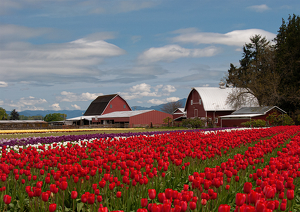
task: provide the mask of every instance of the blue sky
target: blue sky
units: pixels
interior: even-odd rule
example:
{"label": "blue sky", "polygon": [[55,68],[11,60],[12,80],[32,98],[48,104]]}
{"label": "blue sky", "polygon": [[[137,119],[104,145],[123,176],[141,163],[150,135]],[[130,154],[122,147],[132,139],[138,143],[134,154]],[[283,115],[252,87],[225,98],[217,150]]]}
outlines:
{"label": "blue sky", "polygon": [[300,15],[300,0],[276,0],[262,1],[230,0],[219,1],[213,0],[192,0],[188,1],[176,0],[50,0],[46,1],[36,0],[0,0],[0,106],[9,111],[14,109],[18,111],[29,110],[63,110],[86,109],[92,100],[101,95],[118,93],[132,106],[148,106],[165,103],[187,97],[192,87],[207,86],[215,87],[225,75],[231,63],[237,65],[242,56],[242,47],[254,34],[260,34],[270,40],[274,39],[283,19],[287,20],[289,14]]}

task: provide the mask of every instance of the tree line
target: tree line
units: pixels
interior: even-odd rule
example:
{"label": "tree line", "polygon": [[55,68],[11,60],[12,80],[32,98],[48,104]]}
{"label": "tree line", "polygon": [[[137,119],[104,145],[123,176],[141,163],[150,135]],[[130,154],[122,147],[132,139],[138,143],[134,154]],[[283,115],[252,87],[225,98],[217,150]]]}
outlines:
{"label": "tree line", "polygon": [[239,62],[239,67],[235,66],[231,63],[226,77],[223,79],[227,85],[239,88],[236,92],[231,94],[227,101],[234,106],[239,106],[246,95],[256,97],[260,106],[278,106],[287,112],[294,120],[298,125],[300,122],[300,17],[295,15],[290,16],[286,22],[283,18],[282,23],[274,40],[271,42],[260,35],[255,35],[250,38],[250,43],[244,44],[243,49],[242,58]]}
{"label": "tree line", "polygon": [[0,120],[43,120],[47,122],[58,121],[62,121],[66,119],[67,115],[66,114],[56,113],[46,114],[44,118],[42,115],[33,116],[29,116],[19,115],[19,113],[14,109],[9,113],[11,114],[7,114],[6,110],[4,108],[0,107]]}

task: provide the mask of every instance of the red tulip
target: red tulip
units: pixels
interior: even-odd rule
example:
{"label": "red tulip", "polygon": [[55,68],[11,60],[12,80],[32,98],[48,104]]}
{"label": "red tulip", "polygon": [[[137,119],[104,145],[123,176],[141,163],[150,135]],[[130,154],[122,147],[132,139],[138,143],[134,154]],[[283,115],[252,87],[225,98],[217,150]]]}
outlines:
{"label": "red tulip", "polygon": [[196,208],[196,203],[191,201],[189,204],[189,206],[191,210],[195,210]]}
{"label": "red tulip", "polygon": [[116,194],[116,197],[119,198],[120,198],[122,193],[120,192],[122,191],[118,191]]}
{"label": "red tulip", "polygon": [[95,200],[95,194],[92,193],[88,195],[88,199],[87,200],[88,204],[94,204]]}
{"label": "red tulip", "polygon": [[148,199],[144,198],[142,198],[141,201],[141,206],[143,207],[147,207],[148,203]]}
{"label": "red tulip", "polygon": [[108,208],[106,207],[101,207],[103,208],[99,208],[98,211],[99,212],[108,212]]}
{"label": "red tulip", "polygon": [[54,203],[53,203],[49,205],[49,212],[54,212],[56,209],[57,205]]}
{"label": "red tulip", "polygon": [[237,206],[241,206],[245,203],[246,199],[246,194],[241,193],[237,193],[236,196],[236,204]]}
{"label": "red tulip", "polygon": [[285,211],[287,206],[287,203],[282,202],[280,205],[280,209],[281,211]]}
{"label": "red tulip", "polygon": [[230,212],[230,206],[226,204],[221,204],[218,209],[218,212]]}
{"label": "red tulip", "polygon": [[47,192],[43,192],[42,195],[42,200],[45,202],[47,202],[49,198],[49,194]]}
{"label": "red tulip", "polygon": [[172,198],[173,194],[173,190],[169,188],[168,187],[165,191],[165,195],[167,199],[168,199]]}
{"label": "red tulip", "polygon": [[68,185],[69,184],[65,181],[62,181],[59,186],[61,190],[66,190]]}
{"label": "red tulip", "polygon": [[11,203],[11,196],[7,195],[4,195],[3,199],[4,203],[8,205],[9,204]]}
{"label": "red tulip", "polygon": [[76,199],[78,195],[78,192],[76,191],[72,191],[71,193],[71,197],[72,199]]}
{"label": "red tulip", "polygon": [[155,199],[156,195],[156,190],[154,189],[149,189],[148,192],[149,197],[151,200]]}
{"label": "red tulip", "polygon": [[165,195],[165,193],[159,193],[158,195],[158,199],[160,203],[163,203],[166,198]]}
{"label": "red tulip", "polygon": [[294,199],[294,190],[287,190],[287,199],[290,200]]}
{"label": "red tulip", "polygon": [[101,202],[102,201],[102,197],[103,196],[99,195],[97,197],[97,202]]}
{"label": "red tulip", "polygon": [[250,192],[252,189],[252,183],[250,182],[246,182],[245,181],[243,190],[246,194],[250,194]]}

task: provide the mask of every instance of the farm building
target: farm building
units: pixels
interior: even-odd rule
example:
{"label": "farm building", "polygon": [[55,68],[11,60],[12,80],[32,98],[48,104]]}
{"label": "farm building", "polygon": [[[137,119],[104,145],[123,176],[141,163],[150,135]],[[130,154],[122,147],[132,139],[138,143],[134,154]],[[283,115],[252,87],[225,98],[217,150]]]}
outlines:
{"label": "farm building", "polygon": [[65,120],[74,124],[72,125],[80,125],[78,126],[87,125],[96,125],[99,127],[134,127],[157,126],[163,124],[163,119],[167,117],[172,118],[172,115],[162,112],[154,110],[144,110],[132,111],[130,107],[126,101],[122,97],[117,94],[113,94],[111,95],[106,95],[97,97],[89,106],[83,116],[81,116]]}
{"label": "farm building", "polygon": [[186,119],[186,111],[185,113],[184,108],[177,108],[173,113],[173,120],[176,121],[182,121],[182,119]]}
{"label": "farm building", "polygon": [[154,110],[138,110],[134,111],[122,111],[109,113],[98,117],[97,119],[95,118],[92,119],[92,123],[95,124],[99,123],[102,124],[119,124],[121,128],[122,127],[141,127],[160,126],[164,124],[163,119],[167,118],[168,117],[172,118],[172,116],[173,115],[162,112]]}
{"label": "farm building", "polygon": [[[210,119],[214,121],[216,126],[220,126],[221,124],[219,121],[219,116],[229,115],[236,110],[232,106],[227,103],[227,98],[236,88],[228,88],[220,84],[220,87],[194,87],[190,92],[187,99],[184,111],[186,111],[187,118],[193,118],[198,117],[204,119]],[[247,101],[243,106],[247,107],[258,106],[257,101]]]}
{"label": "farm building", "polygon": [[99,96],[90,104],[88,108],[84,114],[84,116],[89,116],[102,115],[113,112],[118,111],[131,111],[131,109],[127,102],[119,95],[117,94],[110,94],[112,95],[107,95]]}
{"label": "farm building", "polygon": [[249,121],[253,119],[261,119],[267,121],[266,118],[271,114],[275,112],[278,114],[285,114],[286,112],[278,107],[276,106],[266,106],[262,107],[245,107],[238,109],[240,110],[235,111],[231,114],[230,115],[220,116],[221,122],[221,127],[242,127],[241,123]]}
{"label": "farm building", "polygon": [[103,127],[137,127],[141,127],[160,126],[164,124],[163,120],[167,117],[172,118],[173,115],[162,112],[154,110],[138,110],[134,111],[117,111],[109,113],[99,116],[84,116],[73,118],[67,120],[70,121],[77,122],[77,125],[97,125]]}
{"label": "farm building", "polygon": [[47,122],[40,120],[0,120],[0,129],[4,130],[5,128],[6,130],[13,129],[39,129],[48,128],[49,124]]}

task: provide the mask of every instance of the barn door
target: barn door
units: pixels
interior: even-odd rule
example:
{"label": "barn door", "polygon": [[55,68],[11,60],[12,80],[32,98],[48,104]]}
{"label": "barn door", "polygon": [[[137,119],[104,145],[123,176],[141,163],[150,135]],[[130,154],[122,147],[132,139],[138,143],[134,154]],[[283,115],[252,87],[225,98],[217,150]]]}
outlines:
{"label": "barn door", "polygon": [[194,117],[198,117],[198,109],[194,109]]}

